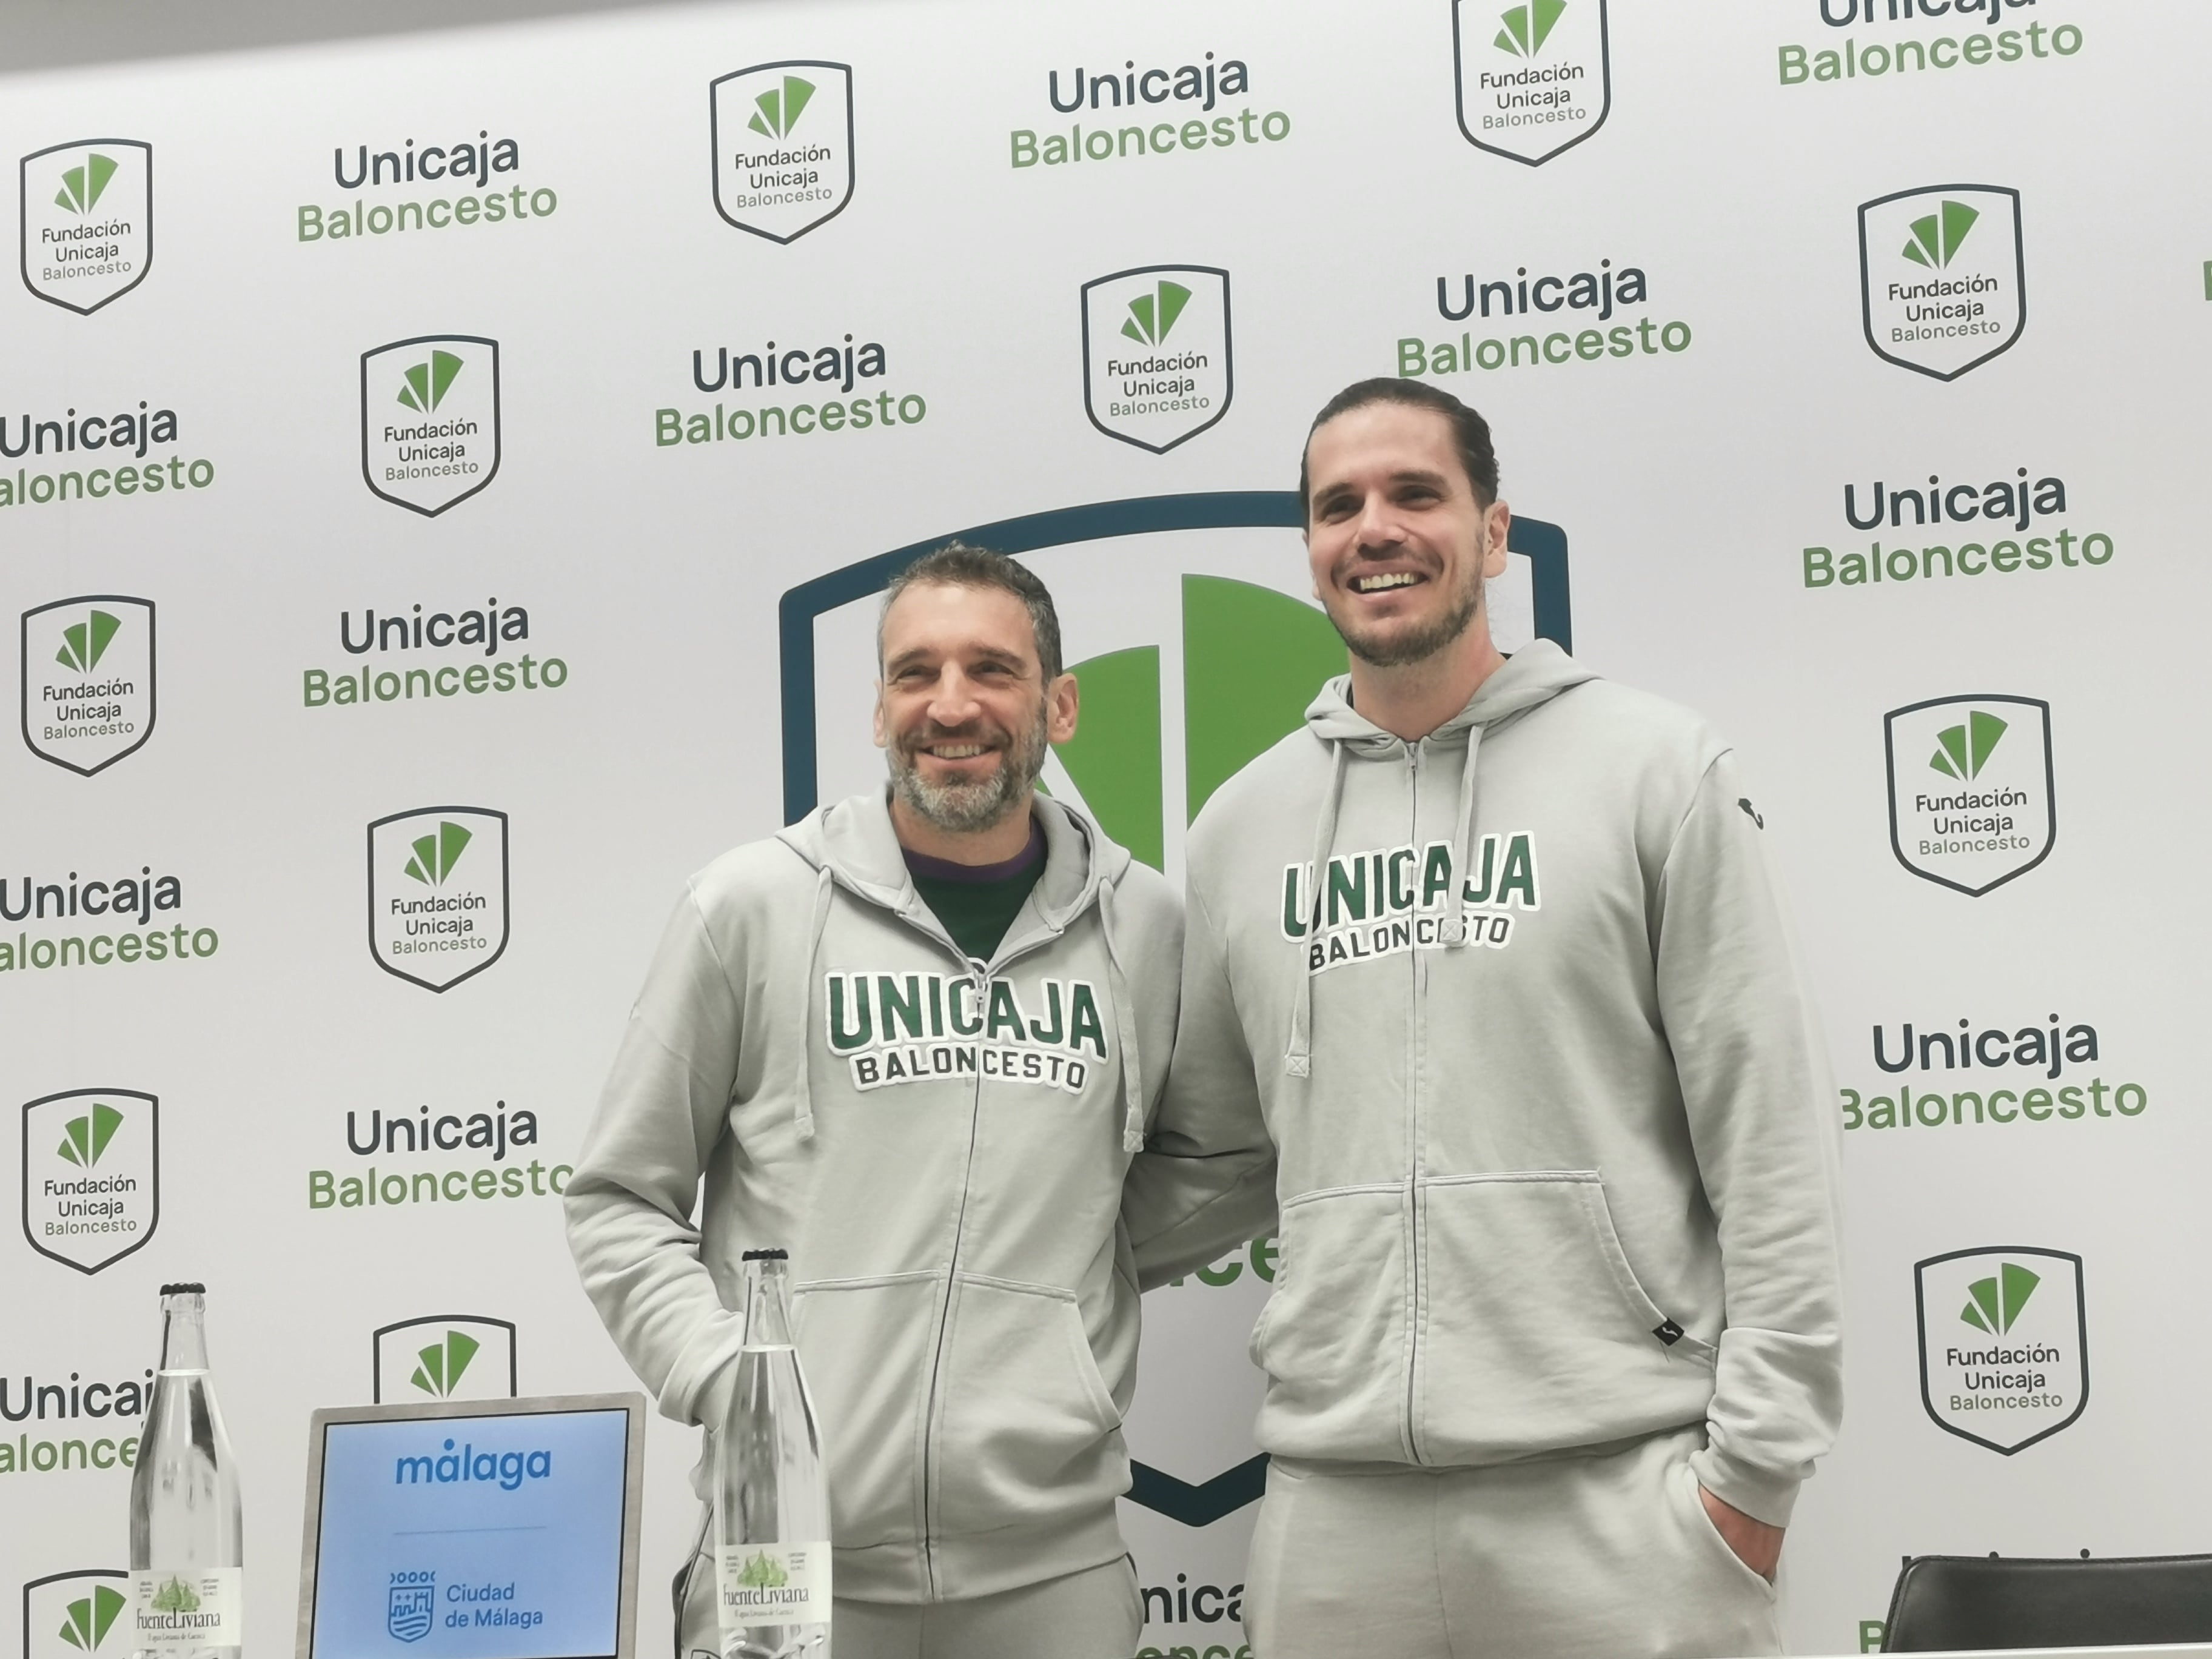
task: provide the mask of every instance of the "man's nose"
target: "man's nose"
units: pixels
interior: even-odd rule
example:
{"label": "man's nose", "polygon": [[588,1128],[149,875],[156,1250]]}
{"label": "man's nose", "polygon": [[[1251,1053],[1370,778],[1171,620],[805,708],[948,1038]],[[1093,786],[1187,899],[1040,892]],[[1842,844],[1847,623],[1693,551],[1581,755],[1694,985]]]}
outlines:
{"label": "man's nose", "polygon": [[938,682],[927,711],[933,721],[941,726],[956,726],[967,723],[981,710],[975,684],[957,667],[948,667]]}
{"label": "man's nose", "polygon": [[1396,513],[1387,498],[1378,495],[1367,498],[1356,527],[1358,545],[1363,551],[1389,553],[1395,550],[1402,541],[1403,534]]}

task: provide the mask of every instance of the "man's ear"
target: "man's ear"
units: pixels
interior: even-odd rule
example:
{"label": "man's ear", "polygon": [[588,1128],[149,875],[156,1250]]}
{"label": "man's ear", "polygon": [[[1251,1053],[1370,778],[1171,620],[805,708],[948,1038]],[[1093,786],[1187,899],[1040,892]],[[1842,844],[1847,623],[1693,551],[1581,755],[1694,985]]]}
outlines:
{"label": "man's ear", "polygon": [[1075,735],[1079,711],[1079,690],[1076,677],[1071,673],[1061,673],[1047,690],[1048,713],[1047,732],[1048,740],[1054,744],[1066,743]]}
{"label": "man's ear", "polygon": [[1503,575],[1507,568],[1510,528],[1511,520],[1510,508],[1500,499],[1484,510],[1485,527],[1490,538],[1484,562],[1483,574],[1486,580],[1494,580]]}
{"label": "man's ear", "polygon": [[888,747],[888,734],[884,702],[884,683],[879,679],[875,684],[875,697],[872,715],[872,736],[875,745],[879,748]]}

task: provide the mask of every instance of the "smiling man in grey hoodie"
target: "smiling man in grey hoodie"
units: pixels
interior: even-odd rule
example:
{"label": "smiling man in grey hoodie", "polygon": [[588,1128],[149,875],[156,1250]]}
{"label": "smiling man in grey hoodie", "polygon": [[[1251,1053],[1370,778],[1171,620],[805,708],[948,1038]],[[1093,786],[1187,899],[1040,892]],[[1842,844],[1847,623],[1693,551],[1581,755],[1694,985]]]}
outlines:
{"label": "smiling man in grey hoodie", "polygon": [[1779,1650],[1771,1579],[1797,1486],[1832,1440],[1840,1411],[1837,1225],[1820,1048],[1760,845],[1764,828],[1726,744],[1690,712],[1602,680],[1542,640],[1504,659],[1490,637],[1483,584],[1504,571],[1509,523],[1486,422],[1449,395],[1417,382],[1382,380],[1348,387],[1316,417],[1301,471],[1314,589],[1351,651],[1351,673],[1324,686],[1304,724],[1216,793],[1191,831],[1183,1006],[1169,1095],[1194,1112],[1157,1152],[1193,1157],[1273,1142],[1275,1180],[1231,1178],[1209,1211],[1152,1213],[1133,1188],[1130,1218],[1146,1285],[1204,1261],[1280,1212],[1281,1267],[1251,1347],[1268,1381],[1256,1432],[1273,1458],[1245,1600],[1258,1659],[1741,1655]]}
{"label": "smiling man in grey hoodie", "polygon": [[[1125,1172],[1147,1128],[1174,1035],[1182,920],[1173,893],[1085,817],[1034,791],[1048,744],[1073,735],[1079,706],[1044,586],[1012,559],[956,545],[927,556],[894,582],[881,613],[876,738],[888,751],[891,781],[720,857],[691,878],[662,939],[566,1195],[570,1242],[586,1290],[622,1351],[672,1419],[714,1428],[726,1419],[742,1336],[739,1255],[756,1247],[789,1249],[797,1342],[820,1416],[832,1495],[834,1646],[839,1659],[1128,1659],[1142,1613],[1115,1513],[1130,1473],[1119,1423],[1133,1389],[1139,1330],[1133,1261],[1118,1216]],[[677,1586],[678,1657],[720,1654],[705,1516],[699,1546]]]}

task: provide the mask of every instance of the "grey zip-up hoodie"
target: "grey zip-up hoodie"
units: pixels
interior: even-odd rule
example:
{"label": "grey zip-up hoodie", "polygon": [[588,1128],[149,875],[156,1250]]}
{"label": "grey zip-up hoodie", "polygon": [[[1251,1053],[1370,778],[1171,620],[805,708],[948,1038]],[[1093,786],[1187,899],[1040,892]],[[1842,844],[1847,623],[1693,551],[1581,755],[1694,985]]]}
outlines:
{"label": "grey zip-up hoodie", "polygon": [[836,1594],[907,1604],[988,1595],[1108,1562],[1122,1553],[1114,1502],[1130,1480],[1120,1423],[1133,1389],[1139,1323],[1133,1265],[1118,1216],[1124,1173],[1159,1093],[1176,1022],[1182,915],[1165,883],[1065,805],[1039,798],[1048,863],[991,963],[971,964],[914,890],[882,794],[855,797],[716,860],[693,878],[662,939],[566,1194],[569,1239],[585,1287],[622,1352],[673,1419],[714,1425],[726,1409],[742,1332],[739,1256],[749,1247],[790,1250],[797,1342],[821,1419],[832,1493]]}
{"label": "grey zip-up hoodie", "polygon": [[[1838,1255],[1826,1061],[1762,849],[1763,822],[1725,746],[1694,714],[1602,680],[1544,641],[1514,654],[1440,730],[1410,745],[1364,719],[1335,679],[1308,709],[1306,723],[1219,790],[1192,830],[1182,1024],[1169,1087],[1178,1131],[1146,1156],[1222,1171],[1224,1191],[1210,1209],[1133,1202],[1128,1213],[1145,1284],[1187,1270],[1279,1213],[1281,1264],[1251,1349],[1269,1379],[1257,1430],[1263,1448],[1295,1457],[1414,1465],[1483,1465],[1577,1451],[1701,1423],[1710,1439],[1692,1464],[1708,1490],[1753,1516],[1780,1525],[1840,1419]],[[1271,1195],[1230,1154],[1270,1140],[1279,1161]]]}

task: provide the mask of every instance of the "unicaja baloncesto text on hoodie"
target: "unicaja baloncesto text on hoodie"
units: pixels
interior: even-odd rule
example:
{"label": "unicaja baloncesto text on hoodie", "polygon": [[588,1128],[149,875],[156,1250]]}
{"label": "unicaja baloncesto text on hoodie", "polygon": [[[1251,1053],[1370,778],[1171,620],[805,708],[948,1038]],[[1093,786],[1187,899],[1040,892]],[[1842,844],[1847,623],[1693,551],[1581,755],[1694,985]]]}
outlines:
{"label": "unicaja baloncesto text on hoodie", "polygon": [[[1700,1424],[1710,1438],[1692,1465],[1708,1490],[1756,1518],[1780,1525],[1841,1415],[1835,1164],[1824,1055],[1762,848],[1763,826],[1725,744],[1687,710],[1601,680],[1545,641],[1515,653],[1441,729],[1407,744],[1358,714],[1343,678],[1328,684],[1293,732],[1214,795],[1190,835],[1184,1000],[1168,1095],[1174,1127],[1146,1155],[1223,1171],[1222,1193],[1207,1210],[1152,1211],[1135,1188],[1127,1215],[1146,1285],[1204,1262],[1279,1213],[1280,1265],[1251,1346],[1268,1380],[1257,1437],[1273,1454],[1366,1463],[1474,1467],[1595,1449]],[[1258,1141],[1276,1149],[1275,1179],[1237,1176],[1233,1151]]]}
{"label": "unicaja baloncesto text on hoodie", "polygon": [[622,1352],[672,1419],[714,1426],[726,1409],[743,1333],[740,1254],[751,1247],[789,1249],[797,1343],[820,1419],[832,1497],[836,1595],[909,1604],[988,1595],[1108,1562],[1122,1553],[1115,1502],[1130,1480],[1120,1424],[1133,1389],[1139,1324],[1133,1265],[1118,1218],[1125,1171],[1158,1098],[1175,1027],[1182,915],[1165,882],[1061,804],[1037,799],[1048,858],[1036,887],[988,964],[970,962],[915,892],[881,794],[855,797],[718,860],[690,879],[657,952],[566,1194],[569,1239],[586,1289]]}

